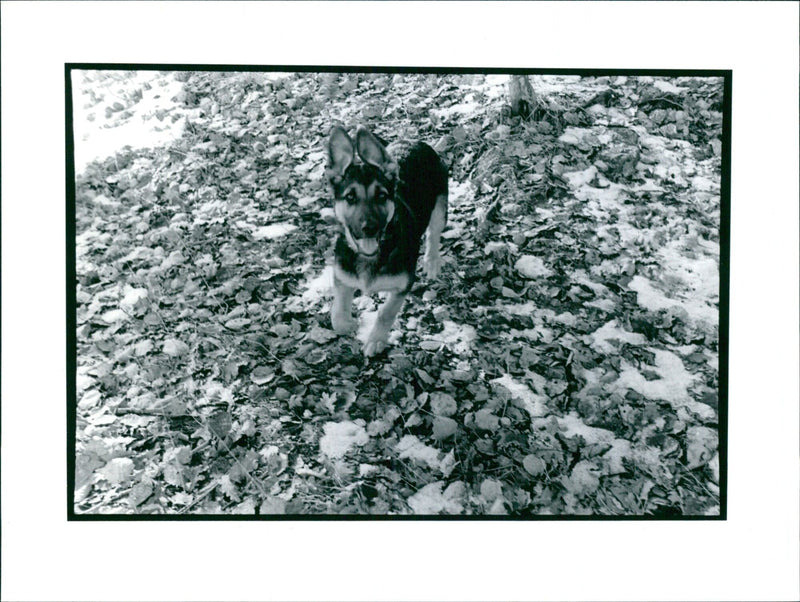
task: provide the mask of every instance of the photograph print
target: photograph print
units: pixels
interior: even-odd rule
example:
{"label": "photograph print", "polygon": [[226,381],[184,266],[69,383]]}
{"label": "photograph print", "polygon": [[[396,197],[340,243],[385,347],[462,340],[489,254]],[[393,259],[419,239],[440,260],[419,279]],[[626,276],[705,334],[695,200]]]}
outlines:
{"label": "photograph print", "polygon": [[72,520],[115,517],[229,518],[644,519],[725,519],[730,72],[554,71],[161,67],[67,65],[68,230],[75,244],[68,256],[69,394],[69,515]]}

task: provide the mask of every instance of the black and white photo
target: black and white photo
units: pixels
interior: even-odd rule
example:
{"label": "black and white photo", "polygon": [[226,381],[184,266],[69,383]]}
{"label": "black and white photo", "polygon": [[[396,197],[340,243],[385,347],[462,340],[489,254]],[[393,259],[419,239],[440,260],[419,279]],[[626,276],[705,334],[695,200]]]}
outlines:
{"label": "black and white photo", "polygon": [[721,517],[721,477],[721,324],[723,212],[725,74],[721,73],[573,74],[357,71],[118,70],[75,68],[71,71],[75,162],[76,410],[74,514],[426,517]]}

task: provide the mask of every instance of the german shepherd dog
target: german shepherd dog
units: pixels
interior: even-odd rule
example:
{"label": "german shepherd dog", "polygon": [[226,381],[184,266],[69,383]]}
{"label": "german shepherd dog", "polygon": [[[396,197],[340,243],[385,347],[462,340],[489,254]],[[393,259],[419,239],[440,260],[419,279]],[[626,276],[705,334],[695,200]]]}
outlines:
{"label": "german shepherd dog", "polygon": [[367,294],[386,290],[389,294],[379,313],[363,349],[366,357],[380,353],[386,346],[390,330],[415,280],[416,264],[420,251],[422,235],[427,230],[424,264],[428,277],[435,278],[441,266],[439,253],[440,235],[447,219],[448,179],[447,169],[435,151],[428,144],[400,142],[386,147],[382,141],[363,127],[358,128],[354,143],[343,128],[334,125],[329,136],[329,167],[327,175],[333,189],[335,201],[334,212],[343,229],[335,244],[334,281],[334,299],[331,312],[332,327],[338,334],[354,331],[358,322],[352,318],[352,304],[355,288]]}

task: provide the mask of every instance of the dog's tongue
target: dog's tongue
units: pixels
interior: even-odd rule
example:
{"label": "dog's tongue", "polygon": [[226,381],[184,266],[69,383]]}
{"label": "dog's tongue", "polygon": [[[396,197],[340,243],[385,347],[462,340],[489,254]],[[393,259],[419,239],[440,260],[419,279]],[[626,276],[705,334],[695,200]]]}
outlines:
{"label": "dog's tongue", "polygon": [[363,255],[371,255],[375,254],[378,250],[378,243],[377,239],[373,238],[364,238],[356,240],[360,251]]}

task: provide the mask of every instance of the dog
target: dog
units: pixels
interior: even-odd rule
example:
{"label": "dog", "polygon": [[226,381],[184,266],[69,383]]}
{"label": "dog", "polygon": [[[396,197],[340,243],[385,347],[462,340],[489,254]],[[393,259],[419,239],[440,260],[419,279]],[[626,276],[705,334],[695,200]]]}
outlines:
{"label": "dog", "polygon": [[386,348],[390,330],[414,282],[423,233],[427,232],[424,259],[424,267],[429,278],[436,278],[441,266],[440,235],[447,221],[448,170],[435,150],[423,142],[398,142],[388,146],[364,127],[357,128],[354,142],[343,128],[334,125],[328,139],[329,165],[327,175],[334,194],[334,213],[342,229],[334,248],[334,298],[331,311],[333,331],[342,334],[354,331],[358,323],[352,316],[352,302],[356,288],[367,294],[386,290],[388,296],[381,308],[363,349],[365,357],[373,356]]}

